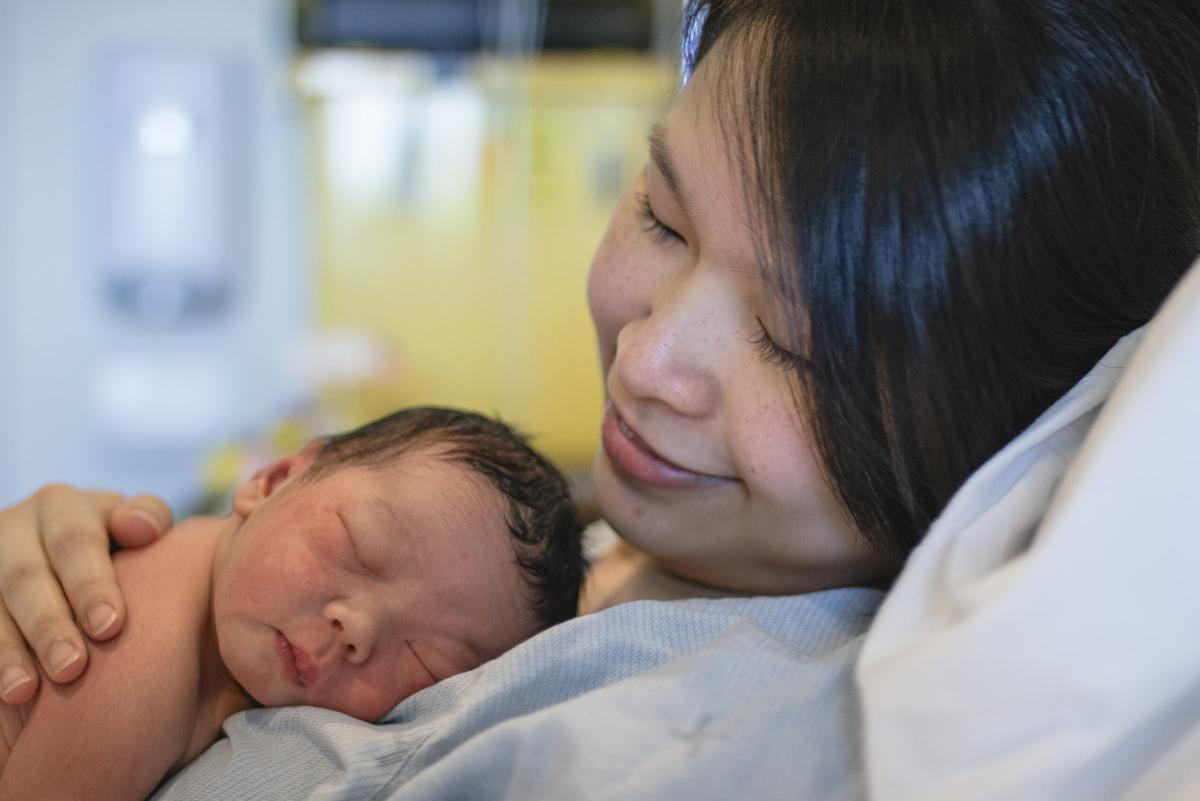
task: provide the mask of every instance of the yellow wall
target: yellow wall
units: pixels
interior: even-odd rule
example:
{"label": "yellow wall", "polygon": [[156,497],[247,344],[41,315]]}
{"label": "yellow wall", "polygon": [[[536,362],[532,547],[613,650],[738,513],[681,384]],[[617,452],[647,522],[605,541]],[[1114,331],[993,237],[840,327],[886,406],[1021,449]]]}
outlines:
{"label": "yellow wall", "polygon": [[400,368],[384,385],[338,399],[353,417],[365,419],[404,404],[449,404],[500,415],[535,436],[535,443],[567,469],[589,464],[596,443],[602,391],[584,293],[587,266],[620,191],[645,161],[645,130],[661,113],[678,79],[672,65],[628,55],[546,56],[529,63],[478,62],[454,76],[438,75],[432,62],[393,55],[361,55],[301,65],[314,163],[319,320],[326,328],[367,330],[397,351]]}

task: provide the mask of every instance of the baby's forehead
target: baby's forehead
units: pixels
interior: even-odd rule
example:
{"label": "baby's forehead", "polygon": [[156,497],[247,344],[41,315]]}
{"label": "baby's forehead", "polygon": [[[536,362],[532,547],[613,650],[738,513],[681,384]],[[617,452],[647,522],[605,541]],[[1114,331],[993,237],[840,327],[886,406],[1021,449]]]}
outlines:
{"label": "baby's forehead", "polygon": [[472,466],[470,454],[456,447],[452,441],[443,442],[435,439],[406,450],[376,466],[376,470],[402,482],[406,480],[419,480],[434,489],[444,489],[447,494],[456,493],[472,497],[500,508],[504,496],[492,481],[479,470]]}
{"label": "baby's forehead", "polygon": [[404,530],[423,525],[445,532],[460,529],[477,537],[494,536],[493,531],[508,535],[508,500],[494,482],[477,470],[463,458],[436,443],[402,453],[383,462],[369,465],[348,466],[342,488],[343,501],[361,515],[371,514],[378,523]]}
{"label": "baby's forehead", "polygon": [[[455,607],[475,610],[483,619],[490,620],[485,634],[475,637],[475,652],[490,658],[535,633],[537,621],[518,556],[519,545],[510,527],[508,498],[489,478],[458,457],[432,446],[407,455],[394,463],[374,468],[389,478],[383,485],[395,487],[395,493],[363,495],[362,507],[374,510],[378,521],[393,529],[388,538],[398,549],[434,549],[440,556],[428,560],[425,578],[437,578],[441,583],[439,590],[451,590]],[[395,581],[410,581],[413,575],[402,569],[392,574]]]}

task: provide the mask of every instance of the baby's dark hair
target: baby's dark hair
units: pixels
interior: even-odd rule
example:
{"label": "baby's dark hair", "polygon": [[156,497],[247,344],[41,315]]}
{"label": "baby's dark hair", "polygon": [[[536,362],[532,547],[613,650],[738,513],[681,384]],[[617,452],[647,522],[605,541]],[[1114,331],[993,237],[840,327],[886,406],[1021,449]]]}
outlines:
{"label": "baby's dark hair", "polygon": [[528,445],[525,437],[503,422],[474,413],[442,407],[415,407],[403,409],[359,428],[325,439],[307,476],[315,477],[344,466],[383,467],[405,454],[428,446],[437,457],[466,466],[486,479],[506,499],[506,524],[515,544],[516,560],[526,581],[533,590],[533,608],[541,629],[569,619],[576,614],[579,591],[586,564],[582,548],[582,524],[563,475],[545,458]]}

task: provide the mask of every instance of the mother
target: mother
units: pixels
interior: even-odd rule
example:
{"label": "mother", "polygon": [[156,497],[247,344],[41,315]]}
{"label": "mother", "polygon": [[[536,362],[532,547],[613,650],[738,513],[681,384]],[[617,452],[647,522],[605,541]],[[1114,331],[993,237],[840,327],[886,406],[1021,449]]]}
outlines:
{"label": "mother", "polygon": [[[649,164],[620,204],[593,263],[588,288],[608,398],[594,477],[599,507],[628,545],[598,566],[587,610],[637,598],[719,598],[675,604],[618,606],[551,631],[471,675],[451,679],[401,705],[385,751],[330,737],[303,712],[237,718],[223,757],[205,761],[203,783],[184,774],[167,796],[220,787],[222,796],[267,779],[296,789],[334,779],[304,772],[294,754],[343,749],[342,763],[365,759],[356,781],[374,782],[398,796],[515,795],[674,795],[835,798],[859,796],[856,710],[848,672],[870,612],[908,553],[965,478],[1077,381],[1120,337],[1146,322],[1200,249],[1200,16],[1193,0],[924,0],[711,0],[688,8],[690,81],[651,138]],[[54,682],[70,682],[84,669],[87,652],[57,583],[93,638],[117,634],[124,612],[108,563],[106,529],[127,547],[151,538],[170,522],[162,502],[52,486],[0,515],[0,587],[9,615],[0,614],[0,691],[10,703],[31,697],[38,681],[19,629]]]}

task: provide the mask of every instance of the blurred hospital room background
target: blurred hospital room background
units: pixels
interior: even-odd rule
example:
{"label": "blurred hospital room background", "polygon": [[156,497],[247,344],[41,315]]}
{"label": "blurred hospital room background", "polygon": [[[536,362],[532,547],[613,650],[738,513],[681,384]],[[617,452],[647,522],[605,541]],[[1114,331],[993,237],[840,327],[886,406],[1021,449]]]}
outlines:
{"label": "blurred hospital room background", "polygon": [[621,191],[645,160],[644,136],[678,83],[679,0],[0,0],[0,505],[12,503],[48,480],[160,493],[181,513],[218,507],[229,487],[261,462],[319,433],[345,428],[407,404],[449,404],[500,415],[534,436],[535,443],[572,474],[584,476],[596,445],[602,390],[584,293],[588,261]]}

